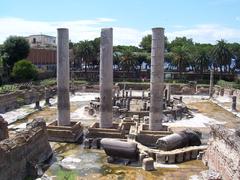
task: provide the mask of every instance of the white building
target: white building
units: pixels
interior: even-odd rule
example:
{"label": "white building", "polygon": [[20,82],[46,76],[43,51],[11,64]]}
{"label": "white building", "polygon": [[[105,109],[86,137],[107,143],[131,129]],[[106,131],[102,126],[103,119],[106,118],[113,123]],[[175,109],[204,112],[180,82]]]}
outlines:
{"label": "white building", "polygon": [[41,35],[31,35],[25,38],[27,39],[29,43],[31,48],[55,48],[56,46],[56,37],[47,35],[39,34]]}

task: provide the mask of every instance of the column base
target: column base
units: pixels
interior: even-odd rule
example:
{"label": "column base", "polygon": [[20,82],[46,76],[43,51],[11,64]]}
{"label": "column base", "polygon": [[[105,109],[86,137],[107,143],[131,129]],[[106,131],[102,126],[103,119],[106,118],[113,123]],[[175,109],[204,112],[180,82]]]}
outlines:
{"label": "column base", "polygon": [[93,124],[88,128],[88,131],[86,135],[86,138],[84,142],[85,146],[85,148],[92,148],[97,149],[101,148],[101,146],[100,142],[102,138],[110,138],[125,139],[125,128],[123,124],[121,123],[113,123],[113,124],[112,128],[100,128],[98,122],[97,122]]}
{"label": "column base", "polygon": [[75,122],[71,121],[71,124],[68,126],[59,126],[57,125],[57,121],[54,121],[47,126],[48,138],[49,141],[58,142],[76,143],[81,143],[83,139],[83,127],[81,124],[81,122]]}
{"label": "column base", "polygon": [[163,129],[159,131],[153,131],[149,130],[149,125],[144,124],[140,124],[140,126],[138,128],[136,137],[136,141],[146,146],[152,147],[150,146],[155,146],[156,143],[159,138],[166,136],[173,133],[172,131],[169,131],[167,126],[162,126]]}

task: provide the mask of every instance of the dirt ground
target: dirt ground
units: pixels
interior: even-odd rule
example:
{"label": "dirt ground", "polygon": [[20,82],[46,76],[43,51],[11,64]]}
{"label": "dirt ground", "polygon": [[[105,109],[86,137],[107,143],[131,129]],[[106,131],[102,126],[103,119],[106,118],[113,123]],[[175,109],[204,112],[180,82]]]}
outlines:
{"label": "dirt ground", "polygon": [[221,122],[226,122],[225,126],[229,128],[233,128],[240,127],[240,118],[236,116],[235,115],[214,103],[207,100],[203,100],[203,101],[187,103],[187,106],[195,111],[202,113],[207,116]]}

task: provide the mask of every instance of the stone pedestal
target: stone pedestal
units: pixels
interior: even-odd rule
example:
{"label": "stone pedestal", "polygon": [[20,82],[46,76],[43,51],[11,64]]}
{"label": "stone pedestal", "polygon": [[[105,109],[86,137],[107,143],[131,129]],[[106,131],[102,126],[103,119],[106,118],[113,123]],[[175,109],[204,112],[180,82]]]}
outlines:
{"label": "stone pedestal", "polygon": [[153,28],[152,31],[152,40],[151,61],[151,69],[150,90],[151,95],[150,102],[150,114],[149,112],[150,120],[150,125],[149,123],[150,130],[155,131],[162,130],[163,107],[163,99],[164,79],[164,29],[162,28]]}
{"label": "stone pedestal", "polygon": [[136,137],[136,141],[144,145],[149,147],[152,146],[156,146],[156,143],[159,138],[172,134],[172,131],[169,131],[167,127],[165,126],[162,127],[162,131],[153,131],[149,129],[149,125],[145,124],[142,124],[138,126]]}
{"label": "stone pedestal", "polygon": [[83,138],[83,127],[81,124],[81,122],[71,122],[71,124],[67,126],[59,126],[57,123],[57,121],[53,121],[55,122],[50,123],[47,128],[48,135],[48,139],[49,141],[60,142],[77,143],[81,143]]}
{"label": "stone pedestal", "polygon": [[99,123],[93,123],[88,129],[88,133],[86,134],[86,138],[125,138],[125,130],[123,124],[113,123],[112,128],[100,128]]}

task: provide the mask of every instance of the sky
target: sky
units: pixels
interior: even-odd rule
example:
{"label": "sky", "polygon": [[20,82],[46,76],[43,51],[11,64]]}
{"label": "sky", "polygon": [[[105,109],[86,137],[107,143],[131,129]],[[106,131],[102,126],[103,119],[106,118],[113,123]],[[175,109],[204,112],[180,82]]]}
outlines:
{"label": "sky", "polygon": [[161,27],[165,28],[165,34],[170,41],[177,37],[185,36],[193,39],[194,42],[207,43],[215,44],[217,40],[223,39],[229,42],[236,42],[240,43],[240,0],[0,0],[0,45],[5,39],[11,35],[26,36],[34,34],[44,34],[56,36],[57,31],[56,29],[62,27],[69,28],[69,35],[72,42],[77,42],[81,40],[91,40],[100,36],[101,28],[109,27],[113,27],[113,31],[114,45],[134,45],[138,46],[143,36],[151,33],[151,28],[156,27]]}

